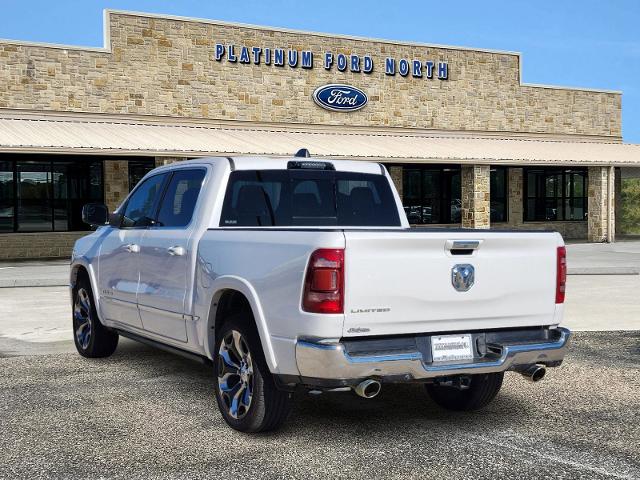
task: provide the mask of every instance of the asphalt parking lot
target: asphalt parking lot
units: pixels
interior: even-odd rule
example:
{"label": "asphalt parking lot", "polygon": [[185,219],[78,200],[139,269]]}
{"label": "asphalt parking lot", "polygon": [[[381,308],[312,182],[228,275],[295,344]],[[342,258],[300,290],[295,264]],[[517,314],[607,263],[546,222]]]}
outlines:
{"label": "asphalt parking lot", "polygon": [[89,360],[72,353],[0,358],[0,478],[285,478],[351,477],[364,478],[640,478],[640,332],[585,332],[576,334],[566,363],[535,385],[514,374],[509,374],[497,399],[485,411],[461,414],[444,412],[427,399],[420,386],[386,386],[379,397],[369,401],[350,394],[298,395],[295,408],[285,428],[275,434],[253,436],[231,431],[223,422],[214,402],[211,368],[126,341],[110,359]]}

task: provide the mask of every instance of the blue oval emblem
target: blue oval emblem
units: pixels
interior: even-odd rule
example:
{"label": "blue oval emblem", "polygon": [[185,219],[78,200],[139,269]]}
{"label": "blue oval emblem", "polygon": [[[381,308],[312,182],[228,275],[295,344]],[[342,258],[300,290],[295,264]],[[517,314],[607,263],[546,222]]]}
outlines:
{"label": "blue oval emblem", "polygon": [[341,84],[330,84],[319,87],[314,91],[313,96],[314,101],[320,106],[328,110],[337,111],[354,111],[362,108],[367,104],[368,98],[366,94],[359,89],[352,86]]}

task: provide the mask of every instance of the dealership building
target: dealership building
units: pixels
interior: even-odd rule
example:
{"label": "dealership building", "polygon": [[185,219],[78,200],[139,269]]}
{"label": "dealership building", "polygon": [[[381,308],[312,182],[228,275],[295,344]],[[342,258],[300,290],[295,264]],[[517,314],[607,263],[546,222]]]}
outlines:
{"label": "dealership building", "polygon": [[87,232],[81,218],[82,204],[102,201],[114,210],[141,177],[156,166],[195,157],[250,155],[288,156],[305,147],[316,158],[374,161],[385,164],[397,186],[411,224],[470,228],[558,230],[568,239],[598,242],[615,240],[622,177],[640,172],[640,146],[622,143],[621,92],[527,84],[521,78],[521,57],[518,53],[362,38],[121,11],[105,11],[103,48],[96,48],[0,40],[0,259],[69,256],[74,240]]}

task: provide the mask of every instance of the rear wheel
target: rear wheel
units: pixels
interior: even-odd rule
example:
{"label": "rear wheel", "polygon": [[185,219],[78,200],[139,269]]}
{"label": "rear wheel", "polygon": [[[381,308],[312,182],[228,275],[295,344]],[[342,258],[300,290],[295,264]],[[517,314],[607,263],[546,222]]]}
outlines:
{"label": "rear wheel", "polygon": [[89,280],[85,276],[81,276],[78,281],[73,293],[73,324],[74,340],[77,351],[84,357],[93,358],[97,358],[110,356],[116,349],[118,342],[118,334],[107,329],[101,324],[98,318],[93,298],[93,294]]}
{"label": "rear wheel", "polygon": [[504,372],[469,376],[471,380],[467,388],[461,389],[457,387],[440,384],[426,384],[426,390],[435,403],[446,409],[457,411],[468,411],[481,409],[490,403],[498,393],[502,385]]}
{"label": "rear wheel", "polygon": [[241,313],[228,319],[217,334],[215,346],[216,357],[214,363],[216,370],[215,394],[220,411],[227,424],[238,431],[247,432],[263,432],[279,428],[286,419],[291,407],[292,399],[291,393],[278,390],[266,363],[259,338],[251,314]]}

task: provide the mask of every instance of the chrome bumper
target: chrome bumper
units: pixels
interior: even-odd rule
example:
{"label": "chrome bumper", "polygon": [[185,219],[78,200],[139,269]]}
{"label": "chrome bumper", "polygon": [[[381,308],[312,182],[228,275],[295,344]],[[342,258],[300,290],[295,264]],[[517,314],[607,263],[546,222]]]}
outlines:
{"label": "chrome bumper", "polygon": [[455,375],[492,373],[515,369],[519,366],[535,364],[543,364],[551,367],[559,365],[564,358],[571,332],[565,328],[549,329],[554,338],[540,342],[491,345],[491,351],[477,358],[463,362],[429,363],[424,362],[425,355],[421,351],[396,353],[373,352],[355,355],[350,354],[341,342],[325,344],[313,339],[298,339],[296,346],[296,361],[302,379],[335,380],[345,381],[373,377],[383,380],[400,382]]}

